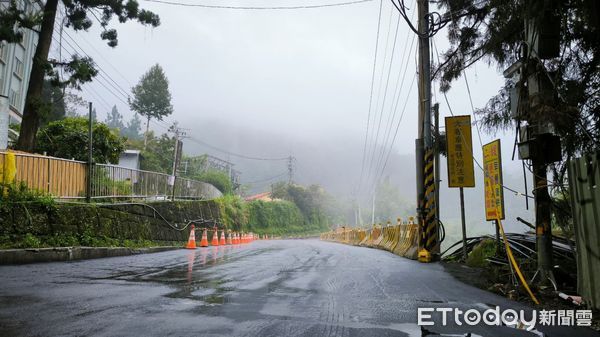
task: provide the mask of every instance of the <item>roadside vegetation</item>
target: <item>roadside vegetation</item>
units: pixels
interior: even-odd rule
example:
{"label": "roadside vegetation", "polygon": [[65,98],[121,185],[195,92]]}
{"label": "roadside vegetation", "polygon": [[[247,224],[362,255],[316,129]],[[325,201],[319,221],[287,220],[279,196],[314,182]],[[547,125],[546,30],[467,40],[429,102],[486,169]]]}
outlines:
{"label": "roadside vegetation", "polygon": [[323,188],[317,185],[307,187],[282,182],[272,185],[274,201],[255,200],[246,203],[239,196],[226,195],[216,200],[220,208],[221,218],[224,225],[235,230],[251,231],[258,234],[264,234],[280,236],[294,236],[315,235],[328,230],[330,225],[336,222],[337,216],[332,210],[336,209],[331,205],[336,201],[327,194]]}

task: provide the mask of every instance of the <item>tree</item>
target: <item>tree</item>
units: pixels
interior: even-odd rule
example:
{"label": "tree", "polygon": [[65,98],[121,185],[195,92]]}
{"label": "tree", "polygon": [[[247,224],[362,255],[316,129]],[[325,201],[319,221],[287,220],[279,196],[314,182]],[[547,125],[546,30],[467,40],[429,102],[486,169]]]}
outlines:
{"label": "tree", "polygon": [[[91,112],[92,118],[92,120],[95,124],[97,121],[97,111],[95,107],[94,107]],[[87,115],[89,119],[89,115],[86,114],[86,117]]]}
{"label": "tree", "polygon": [[110,113],[108,114],[105,122],[107,126],[113,129],[122,130],[124,127],[123,121],[123,117],[119,112],[115,104],[112,108]]}
{"label": "tree", "polygon": [[141,139],[140,133],[141,129],[141,121],[138,114],[136,113],[123,129],[121,129],[121,134],[129,139],[133,140],[137,140]]}
{"label": "tree", "polygon": [[62,119],[66,116],[66,105],[63,92],[60,88],[53,86],[48,80],[44,80],[42,95],[44,101],[50,103],[47,107],[40,112],[40,125],[42,126],[46,125],[50,122]]}
{"label": "tree", "polygon": [[[550,165],[555,181],[552,185],[554,195],[564,196],[564,179],[567,168],[566,164],[572,157],[600,149],[600,47],[600,5],[594,0],[578,0],[558,1],[552,0],[508,1],[442,0],[439,5],[447,11],[442,17],[450,22],[448,33],[451,46],[435,73],[441,75],[441,89],[447,92],[452,81],[460,77],[464,69],[481,59],[505,69],[513,65],[519,69],[519,75],[507,80],[506,86],[481,109],[477,111],[486,130],[493,133],[500,129],[531,127],[535,130],[548,130],[548,126],[561,138],[563,158],[558,162]],[[552,200],[548,188],[547,175],[548,165],[541,151],[533,151],[530,168],[534,176],[538,265],[538,270],[542,283],[552,276],[552,243],[551,226]],[[509,91],[513,88],[519,91],[516,115],[511,109]],[[535,135],[548,131],[534,131]],[[557,208],[554,201],[555,214]]]}
{"label": "tree", "polygon": [[144,148],[143,141],[139,139],[128,139],[127,144],[128,148],[141,150],[142,159],[140,165],[142,170],[171,174],[172,172],[174,147],[175,143],[174,137],[169,137],[166,133],[157,138],[151,130],[148,134],[147,144],[145,151]]}
{"label": "tree", "polygon": [[210,170],[203,172],[193,176],[190,178],[211,184],[224,194],[228,195],[233,194],[233,185],[229,176],[225,173],[221,171],[215,170]]}
{"label": "tree", "polygon": [[[25,29],[33,30],[38,33],[38,43],[34,54],[26,97],[20,134],[17,144],[17,148],[24,151],[30,151],[35,148],[36,136],[43,110],[50,104],[42,98],[44,79],[49,78],[52,85],[63,88],[68,86],[79,89],[81,84],[91,81],[98,73],[92,58],[72,55],[70,59],[60,60],[49,60],[48,57],[53,35],[59,0],[48,0],[39,3],[42,8],[35,11],[17,6],[17,1],[11,1],[8,8],[0,12],[0,41],[16,42],[21,40]],[[112,18],[116,17],[120,23],[130,20],[136,20],[144,25],[158,26],[161,22],[156,14],[139,8],[137,0],[63,0],[65,17],[61,23],[77,31],[83,30],[87,31],[93,24],[92,18],[96,18],[104,29],[99,36],[114,48],[118,43],[117,33],[115,29],[107,28]],[[64,79],[59,75],[59,68],[69,77]]]}
{"label": "tree", "polygon": [[182,157],[180,170],[185,170],[184,176],[192,178],[201,174],[206,171],[207,157],[206,155],[196,156],[189,156],[183,155]]}
{"label": "tree", "polygon": [[160,120],[173,113],[173,107],[171,103],[171,95],[168,86],[168,80],[161,66],[157,64],[149,69],[141,78],[138,84],[132,88],[133,98],[129,100],[130,108],[141,115],[146,117],[146,130],[144,140],[144,146],[147,146],[147,136],[149,129],[149,121],[153,118]]}
{"label": "tree", "polygon": [[[526,39],[524,35],[526,17],[543,22],[548,17],[557,18],[554,22],[560,29],[560,57],[542,61],[536,57],[538,63],[533,66],[543,69],[542,75],[551,79],[550,83],[556,97],[555,104],[545,106],[529,117],[541,121],[552,122],[556,133],[562,138],[564,159],[553,168],[556,181],[562,181],[566,172],[566,162],[575,155],[600,148],[600,70],[600,4],[593,0],[545,1],[495,0],[443,0],[438,3],[447,12],[442,16],[451,22],[448,26],[449,50],[445,51],[434,73],[440,80],[440,88],[444,91],[449,90],[451,83],[462,75],[464,69],[481,59],[504,70],[522,58]],[[476,112],[482,117],[482,124],[486,130],[492,133],[500,129],[510,129],[516,127],[515,119],[511,116],[508,89],[516,84],[508,82],[506,87],[500,88],[499,94],[491,98],[487,105]]]}
{"label": "tree", "polygon": [[[83,117],[70,117],[52,122],[38,130],[37,141],[36,152],[42,153],[61,158],[74,159],[83,161],[87,161],[88,157],[88,119]],[[118,163],[120,154],[124,151],[124,139],[119,136],[105,124],[101,123],[93,123],[93,158],[96,163],[110,163],[114,164]]]}
{"label": "tree", "polygon": [[272,198],[283,199],[293,202],[300,210],[308,223],[315,224],[321,226],[325,226],[334,221],[344,218],[344,215],[339,213],[340,208],[335,207],[331,207],[335,204],[335,200],[319,185],[311,185],[307,187],[295,184],[289,184],[285,182],[279,182],[272,185]]}

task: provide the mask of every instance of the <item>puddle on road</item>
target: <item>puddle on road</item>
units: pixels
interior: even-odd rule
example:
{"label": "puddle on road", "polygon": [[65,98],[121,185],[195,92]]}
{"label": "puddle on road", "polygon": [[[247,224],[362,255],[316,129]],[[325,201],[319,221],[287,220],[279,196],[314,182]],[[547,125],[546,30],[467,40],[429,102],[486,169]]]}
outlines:
{"label": "puddle on road", "polygon": [[159,268],[155,267],[134,271],[128,271],[116,273],[104,279],[113,279],[132,282],[155,283],[165,285],[175,290],[164,295],[169,298],[193,300],[203,306],[209,306],[222,305],[228,302],[227,294],[237,289],[230,286],[235,280],[221,277],[220,271],[215,271],[214,267],[235,262],[245,258],[262,254],[276,249],[270,248],[249,251],[242,254],[231,254],[238,248],[234,246],[226,246],[224,247],[217,247],[201,248],[197,250],[191,250],[182,258],[182,262]]}

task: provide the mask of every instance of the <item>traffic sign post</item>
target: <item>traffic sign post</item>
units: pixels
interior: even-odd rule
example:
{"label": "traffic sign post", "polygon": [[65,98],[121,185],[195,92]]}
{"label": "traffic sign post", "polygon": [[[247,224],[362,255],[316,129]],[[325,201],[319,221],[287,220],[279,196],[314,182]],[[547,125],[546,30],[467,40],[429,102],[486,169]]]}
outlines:
{"label": "traffic sign post", "polygon": [[459,187],[460,193],[461,219],[463,247],[463,257],[466,261],[467,256],[466,239],[466,225],[464,201],[464,187],[475,187],[472,145],[471,124],[471,119],[469,115],[461,116],[445,117],[447,151],[448,187],[453,188]]}
{"label": "traffic sign post", "polygon": [[496,229],[496,235],[497,247],[500,247],[500,239],[498,219],[502,220],[505,219],[502,170],[501,153],[501,143],[499,139],[483,146],[484,185],[486,221],[494,221]]}

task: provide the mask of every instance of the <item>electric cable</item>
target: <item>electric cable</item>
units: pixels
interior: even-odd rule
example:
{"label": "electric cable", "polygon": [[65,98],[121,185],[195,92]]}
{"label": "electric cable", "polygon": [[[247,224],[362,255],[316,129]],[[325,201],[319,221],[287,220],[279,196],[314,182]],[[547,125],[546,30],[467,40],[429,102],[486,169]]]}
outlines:
{"label": "electric cable", "polygon": [[168,5],[188,7],[196,7],[216,9],[250,10],[287,10],[310,9],[330,7],[346,6],[364,3],[374,1],[372,0],[360,0],[325,4],[307,5],[285,6],[267,6],[263,7],[255,6],[233,6],[217,5],[213,5],[194,3],[183,3],[174,1],[162,0],[143,0],[143,1],[156,3]]}

